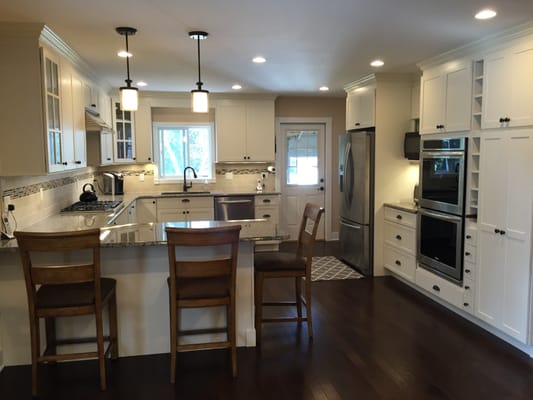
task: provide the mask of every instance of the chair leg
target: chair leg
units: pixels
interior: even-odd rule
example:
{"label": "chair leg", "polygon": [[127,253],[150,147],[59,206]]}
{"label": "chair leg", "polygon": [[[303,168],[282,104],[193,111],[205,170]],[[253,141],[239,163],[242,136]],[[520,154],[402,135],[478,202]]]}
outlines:
{"label": "chair leg", "polygon": [[301,277],[295,277],[295,287],[296,301],[297,313],[298,321],[298,325],[300,325],[302,321],[302,310],[301,289]]}
{"label": "chair leg", "polygon": [[170,353],[171,357],[170,370],[170,383],[173,384],[175,383],[176,370],[177,354],[177,339],[178,313],[179,311],[174,301],[173,302],[171,298],[170,303]]}
{"label": "chair leg", "polygon": [[256,272],[254,279],[255,284],[254,293],[255,317],[256,342],[256,345],[259,345],[261,341],[262,321],[262,313],[263,293],[264,275],[260,272]]}
{"label": "chair leg", "polygon": [[99,366],[100,374],[100,387],[103,392],[107,388],[106,381],[105,358],[104,340],[103,337],[103,330],[102,309],[97,309],[95,314],[96,320],[96,327],[97,349]]}
{"label": "chair leg", "polygon": [[305,282],[305,293],[306,313],[308,329],[309,339],[313,339],[313,329],[311,305],[312,305],[311,296],[311,281],[310,277],[306,277]]}
{"label": "chair leg", "polygon": [[118,350],[119,342],[118,338],[117,315],[117,306],[116,291],[111,298],[109,302],[109,322],[110,340],[112,341],[111,348],[111,359],[116,360],[118,357]]}
{"label": "chair leg", "polygon": [[46,340],[47,350],[48,350],[54,354],[57,354],[56,345],[56,331],[55,318],[51,317],[46,317],[45,320],[45,326]]}
{"label": "chair leg", "polygon": [[236,327],[235,304],[235,299],[232,297],[231,304],[227,306],[227,317],[228,331],[228,339],[230,343],[232,373],[232,375],[235,379],[237,376],[237,360],[236,337]]}
{"label": "chair leg", "polygon": [[31,316],[30,319],[31,350],[32,370],[32,394],[35,398],[38,394],[38,359],[40,355],[40,345],[39,322],[39,318]]}

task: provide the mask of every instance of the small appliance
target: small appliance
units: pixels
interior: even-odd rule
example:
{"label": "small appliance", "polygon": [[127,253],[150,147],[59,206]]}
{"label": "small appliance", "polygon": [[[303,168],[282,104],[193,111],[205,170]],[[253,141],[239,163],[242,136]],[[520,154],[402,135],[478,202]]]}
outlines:
{"label": "small appliance", "polygon": [[119,195],[124,194],[124,178],[122,174],[114,172],[104,172],[103,175],[104,190],[104,194]]}

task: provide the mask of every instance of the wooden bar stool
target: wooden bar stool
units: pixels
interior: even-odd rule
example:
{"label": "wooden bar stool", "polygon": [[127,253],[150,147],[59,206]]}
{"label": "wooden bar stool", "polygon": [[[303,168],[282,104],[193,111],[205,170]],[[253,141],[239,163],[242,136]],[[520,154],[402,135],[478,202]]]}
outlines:
{"label": "wooden bar stool", "polygon": [[[299,323],[307,322],[309,338],[313,337],[312,315],[311,308],[311,272],[313,249],[318,228],[324,209],[308,202],[305,207],[299,231],[296,253],[279,252],[254,254],[254,280],[255,292],[254,296],[256,340],[259,345],[261,338],[262,322],[286,322],[295,321]],[[295,278],[296,302],[288,301],[263,302],[263,289],[265,278]],[[263,318],[263,306],[296,306],[297,317],[290,317]],[[301,279],[305,277],[305,298],[301,292]],[[306,307],[306,316],[302,317],[302,302]]]}
{"label": "wooden bar stool", "polygon": [[[43,363],[79,359],[98,358],[100,373],[100,388],[106,390],[105,356],[109,355],[115,360],[118,356],[117,315],[116,304],[116,283],[114,279],[100,277],[100,252],[99,229],[92,230],[51,233],[15,232],[24,271],[29,310],[31,341],[32,379],[32,394],[37,397],[38,389],[38,364]],[[96,338],[76,338],[60,339],[56,338],[55,318],[79,316],[93,314],[96,321]],[[56,354],[57,346],[85,343],[96,342],[96,351],[88,351],[64,354]],[[41,354],[39,321],[40,317],[45,319],[46,347]],[[102,311],[107,304],[109,308],[109,336],[104,337]],[[83,258],[83,262],[67,263],[63,260]],[[104,341],[108,342],[107,350],[104,347]]]}
{"label": "wooden bar stool", "polygon": [[[170,319],[170,347],[171,357],[170,382],[175,383],[177,351],[209,349],[229,348],[231,353],[232,376],[237,377],[235,296],[236,290],[236,270],[239,238],[241,225],[223,227],[194,229],[166,227],[170,275],[168,279],[169,289]],[[227,314],[226,328],[210,328],[198,330],[180,330],[179,308],[187,308],[219,307],[225,305]],[[224,332],[228,340],[204,343],[179,344],[179,336]],[[194,247],[198,251],[199,257],[185,257],[179,247],[186,247],[189,253]]]}

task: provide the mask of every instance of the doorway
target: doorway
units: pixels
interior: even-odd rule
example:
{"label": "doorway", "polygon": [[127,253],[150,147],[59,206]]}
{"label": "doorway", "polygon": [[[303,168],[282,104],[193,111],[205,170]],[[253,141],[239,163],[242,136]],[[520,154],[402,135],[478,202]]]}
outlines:
{"label": "doorway", "polygon": [[[280,172],[279,176],[281,193],[280,225],[282,230],[290,235],[289,240],[297,240],[300,222],[306,203],[311,202],[325,207],[326,199],[325,193],[326,159],[326,123],[287,123],[280,123],[277,148],[279,152],[278,157]],[[325,222],[320,225],[317,235],[317,239],[325,239]]]}

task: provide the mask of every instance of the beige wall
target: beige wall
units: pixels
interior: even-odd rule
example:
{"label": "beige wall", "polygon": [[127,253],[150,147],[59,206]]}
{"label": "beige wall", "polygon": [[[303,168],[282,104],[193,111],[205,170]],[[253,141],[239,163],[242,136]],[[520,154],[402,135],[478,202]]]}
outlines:
{"label": "beige wall", "polygon": [[314,118],[327,117],[332,119],[332,137],[327,138],[330,142],[332,151],[331,170],[329,174],[326,178],[326,190],[331,191],[332,197],[331,224],[331,228],[334,233],[338,232],[339,226],[339,189],[338,164],[338,140],[339,136],[345,134],[345,118],[346,102],[345,97],[313,97],[281,96],[276,99],[275,110],[276,117],[291,118],[305,117],[306,118]]}

